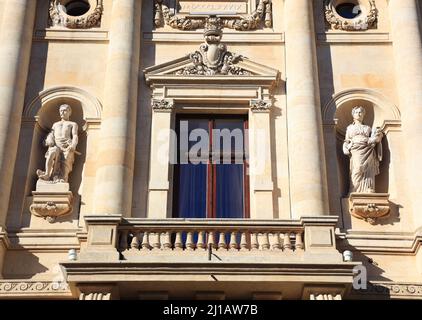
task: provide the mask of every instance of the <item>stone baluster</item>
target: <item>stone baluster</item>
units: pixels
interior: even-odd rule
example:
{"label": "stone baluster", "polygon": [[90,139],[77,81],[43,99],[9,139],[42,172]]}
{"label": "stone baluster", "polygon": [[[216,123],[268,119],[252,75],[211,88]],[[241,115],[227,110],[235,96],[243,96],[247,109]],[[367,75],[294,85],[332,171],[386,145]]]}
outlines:
{"label": "stone baluster", "polygon": [[206,250],[205,237],[205,232],[203,231],[199,231],[198,234],[197,248],[199,249]]}
{"label": "stone baluster", "polygon": [[218,248],[221,249],[227,249],[227,246],[225,238],[225,234],[224,232],[220,232],[219,235]]}
{"label": "stone baluster", "polygon": [[230,241],[229,246],[230,250],[235,251],[233,250],[238,250],[237,237],[237,232],[231,232],[230,239]]}
{"label": "stone baluster", "polygon": [[130,246],[133,249],[137,249],[135,250],[139,249],[139,243],[140,245],[139,238],[139,232],[135,231],[133,231],[133,235]]}
{"label": "stone baluster", "polygon": [[259,236],[260,242],[260,246],[261,250],[268,250],[270,249],[269,236],[268,232],[262,232],[264,233],[260,233],[260,238]]}
{"label": "stone baluster", "polygon": [[181,231],[177,231],[176,234],[175,242],[174,247],[175,250],[183,250],[183,246],[182,233]]}
{"label": "stone baluster", "polygon": [[150,232],[146,231],[143,233],[142,244],[141,246],[143,250],[150,250],[151,248],[149,240],[149,233]]}
{"label": "stone baluster", "polygon": [[248,239],[247,240],[248,236],[248,233],[246,232],[241,232],[240,246],[240,250],[243,251],[249,250]]}
{"label": "stone baluster", "polygon": [[258,233],[251,233],[251,250],[259,250],[259,244],[258,237]]}
{"label": "stone baluster", "polygon": [[302,236],[302,232],[298,231],[297,233],[296,231],[295,244],[295,249],[298,250],[303,250],[304,248],[304,246]]}
{"label": "stone baluster", "polygon": [[279,233],[275,232],[270,234],[270,241],[271,249],[274,250],[280,250],[281,248],[280,240],[280,236]]}
{"label": "stone baluster", "polygon": [[211,244],[211,246],[214,250],[215,249],[217,248],[217,243],[216,245],[215,239],[214,232],[212,231],[208,233],[207,249]]}
{"label": "stone baluster", "polygon": [[194,242],[193,236],[193,232],[189,232],[187,233],[186,244],[186,249],[190,251],[194,251],[196,246]]}
{"label": "stone baluster", "polygon": [[168,231],[163,234],[163,250],[167,250],[167,251],[172,249],[171,233],[172,232]]}
{"label": "stone baluster", "polygon": [[284,251],[291,251],[292,249],[290,237],[290,232],[285,232],[284,235],[283,243],[283,247]]}
{"label": "stone baluster", "polygon": [[153,238],[152,244],[152,248],[153,250],[157,250],[161,249],[161,241],[160,232],[156,232],[152,234],[152,240]]}

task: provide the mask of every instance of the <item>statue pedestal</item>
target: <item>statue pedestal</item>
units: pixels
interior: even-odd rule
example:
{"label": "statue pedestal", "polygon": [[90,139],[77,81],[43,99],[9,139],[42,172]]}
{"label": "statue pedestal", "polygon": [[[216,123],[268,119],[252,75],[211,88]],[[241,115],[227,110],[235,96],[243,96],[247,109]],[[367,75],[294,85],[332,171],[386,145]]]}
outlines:
{"label": "statue pedestal", "polygon": [[69,214],[72,210],[73,195],[69,188],[69,183],[54,183],[41,180],[37,180],[36,191],[32,191],[33,199],[30,209],[30,212],[34,215],[45,219],[51,223],[55,222],[56,218]]}
{"label": "statue pedestal", "polygon": [[389,194],[379,193],[351,193],[349,199],[349,210],[351,215],[359,219],[363,219],[371,224],[376,224],[378,218],[384,218],[388,217],[390,213],[390,209]]}

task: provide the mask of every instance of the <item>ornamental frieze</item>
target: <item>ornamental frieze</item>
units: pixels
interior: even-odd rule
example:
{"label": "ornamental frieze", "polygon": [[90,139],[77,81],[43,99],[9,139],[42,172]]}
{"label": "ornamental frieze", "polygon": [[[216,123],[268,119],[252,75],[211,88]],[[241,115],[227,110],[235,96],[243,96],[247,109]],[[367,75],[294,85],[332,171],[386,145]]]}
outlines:
{"label": "ornamental frieze", "polygon": [[[206,13],[210,16],[222,14],[226,16],[221,20],[224,27],[241,31],[255,30],[263,27],[272,28],[272,5],[271,0],[259,0],[256,9],[252,11],[249,15],[239,15],[239,12],[245,11],[244,7],[245,3],[249,5],[249,1],[214,1],[201,3],[200,1],[181,1],[173,2],[173,7],[169,6],[168,1],[159,0],[155,0],[154,24],[158,28],[167,25],[174,29],[185,30],[194,30],[204,28],[208,19]],[[178,12],[189,11],[189,15],[180,15]],[[179,7],[182,9],[177,11],[174,7]]]}

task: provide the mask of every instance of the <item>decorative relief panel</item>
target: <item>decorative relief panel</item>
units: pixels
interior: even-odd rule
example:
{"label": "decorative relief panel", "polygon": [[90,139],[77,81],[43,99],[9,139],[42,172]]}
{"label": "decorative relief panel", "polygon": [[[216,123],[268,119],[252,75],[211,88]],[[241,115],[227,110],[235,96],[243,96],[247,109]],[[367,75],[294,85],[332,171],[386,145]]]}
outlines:
{"label": "decorative relief panel", "polygon": [[50,20],[50,25],[54,27],[63,27],[71,29],[86,29],[96,27],[100,27],[103,10],[103,0],[93,0],[77,1],[81,7],[70,7],[72,1],[66,0],[50,0],[49,16]]}
{"label": "decorative relief panel", "polygon": [[[325,0],[325,17],[327,22],[333,30],[354,31],[362,31],[373,28],[376,28],[378,17],[378,11],[374,0],[351,0],[347,1],[343,0]],[[350,9],[346,7],[350,5]]]}
{"label": "decorative relief panel", "polygon": [[[167,25],[175,29],[184,30],[194,30],[204,28],[207,20],[209,16],[224,15],[221,19],[224,27],[240,31],[253,30],[263,27],[272,27],[272,7],[271,0],[260,0],[253,11],[248,9],[248,5],[256,1],[239,0],[231,1],[190,1],[186,0],[182,1],[173,1],[155,0],[155,4],[154,23],[156,27],[161,27]],[[250,15],[244,13],[250,11]]]}

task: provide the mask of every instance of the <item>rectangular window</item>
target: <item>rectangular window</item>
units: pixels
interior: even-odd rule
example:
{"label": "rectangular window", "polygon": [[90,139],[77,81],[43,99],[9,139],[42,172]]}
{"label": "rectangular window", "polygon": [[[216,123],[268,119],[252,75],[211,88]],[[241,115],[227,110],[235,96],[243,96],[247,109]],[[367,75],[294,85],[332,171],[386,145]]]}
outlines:
{"label": "rectangular window", "polygon": [[174,177],[174,217],[187,218],[249,218],[249,181],[247,173],[247,136],[247,118],[239,116],[195,116],[179,115],[176,120],[176,126],[178,141],[178,162],[175,166]]}

